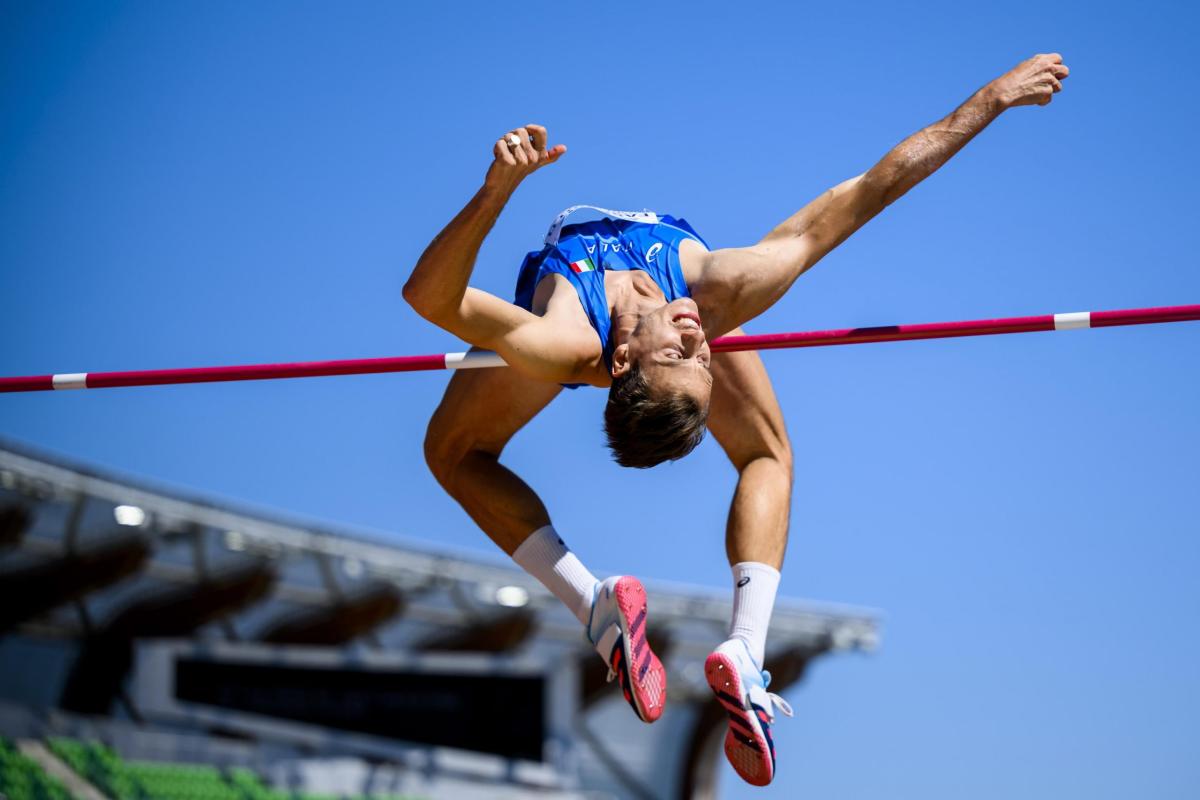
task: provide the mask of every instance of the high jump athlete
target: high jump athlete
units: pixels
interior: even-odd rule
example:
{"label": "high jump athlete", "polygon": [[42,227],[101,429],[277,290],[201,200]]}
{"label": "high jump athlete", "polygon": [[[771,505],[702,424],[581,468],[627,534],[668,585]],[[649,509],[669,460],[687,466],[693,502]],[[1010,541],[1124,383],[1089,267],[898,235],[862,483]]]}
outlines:
{"label": "high jump athlete", "polygon": [[[734,603],[729,637],[705,661],[708,682],[730,717],[724,751],[737,772],[751,784],[769,784],[776,768],[771,728],[776,706],[790,715],[788,705],[765,689],[770,676],[762,670],[766,636],[786,545],[792,481],[792,454],[781,412],[762,362],[755,352],[710,354],[708,339],[732,334],[780,299],[798,277],[873,217],[932,173],[1003,112],[1017,106],[1048,104],[1069,73],[1059,55],[1035,55],[983,87],[949,115],[902,141],[869,170],[828,190],[748,247],[711,250],[685,221],[648,212],[610,212],[598,221],[564,226],[568,211],[555,220],[543,248],[524,258],[513,303],[468,286],[479,248],[513,192],[528,175],[563,158],[565,145],[550,146],[546,129],[536,124],[514,129],[494,143],[493,160],[480,190],[424,251],[404,289],[404,297],[421,316],[473,345],[498,352],[512,368],[457,372],[430,423],[425,445],[427,462],[440,483],[504,551],[574,612],[640,719],[651,723],[661,715],[666,698],[666,672],[646,641],[646,594],[639,581],[627,575],[598,581],[565,544],[536,493],[498,460],[508,440],[569,384],[608,387],[605,427],[614,458],[624,466],[647,467],[688,454],[709,428],[740,474],[727,521],[726,552],[733,571]],[[648,534],[668,520],[644,520]]]}

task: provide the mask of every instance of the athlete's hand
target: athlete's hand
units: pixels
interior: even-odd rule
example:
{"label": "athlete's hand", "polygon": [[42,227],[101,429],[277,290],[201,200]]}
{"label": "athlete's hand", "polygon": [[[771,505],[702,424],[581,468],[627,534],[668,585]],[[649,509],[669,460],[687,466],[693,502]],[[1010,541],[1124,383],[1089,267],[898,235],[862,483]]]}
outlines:
{"label": "athlete's hand", "polygon": [[1009,72],[992,82],[991,87],[1004,108],[1025,105],[1045,105],[1051,102],[1053,94],[1062,90],[1062,82],[1069,74],[1069,68],[1062,63],[1062,56],[1058,54],[1039,54],[1019,64]]}
{"label": "athlete's hand", "polygon": [[489,168],[485,182],[489,185],[512,189],[533,172],[558,160],[567,150],[566,146],[560,144],[548,149],[548,137],[545,127],[531,124],[510,131],[496,141],[493,150],[494,160]]}

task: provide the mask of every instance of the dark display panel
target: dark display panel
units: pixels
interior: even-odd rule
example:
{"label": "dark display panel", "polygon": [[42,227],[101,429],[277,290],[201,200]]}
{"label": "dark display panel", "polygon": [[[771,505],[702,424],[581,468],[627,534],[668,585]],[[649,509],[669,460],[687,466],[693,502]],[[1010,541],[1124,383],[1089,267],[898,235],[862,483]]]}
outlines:
{"label": "dark display panel", "polygon": [[544,680],[539,677],[516,677],[472,674],[459,676],[424,672],[310,668],[222,662],[180,656],[175,662],[175,695],[178,700],[410,742],[459,748],[507,757],[541,761],[544,736]]}

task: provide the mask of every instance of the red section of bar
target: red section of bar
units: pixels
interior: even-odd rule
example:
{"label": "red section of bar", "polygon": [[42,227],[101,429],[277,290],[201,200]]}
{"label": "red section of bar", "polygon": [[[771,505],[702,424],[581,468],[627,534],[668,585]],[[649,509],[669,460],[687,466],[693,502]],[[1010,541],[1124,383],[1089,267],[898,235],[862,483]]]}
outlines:
{"label": "red section of bar", "polygon": [[[125,372],[88,373],[87,388],[117,387],[399,372],[445,369],[445,354],[419,356],[216,367]],[[712,342],[713,351],[760,350],[1018,333],[1054,330],[1054,315],[872,327],[720,338]],[[1200,305],[1091,312],[1091,327],[1101,327],[1200,320]],[[0,378],[0,392],[53,390],[53,375]]]}
{"label": "red section of bar", "polygon": [[1054,330],[1054,315],[1043,315],[1034,317],[869,327],[823,331],[725,337],[714,340],[711,344],[712,351],[719,352],[826,346],[937,338],[945,338]]}
{"label": "red section of bar", "polygon": [[1162,323],[1200,320],[1200,306],[1195,305],[1091,312],[1091,327],[1105,327],[1152,323]]}
{"label": "red section of bar", "polygon": [[38,376],[8,377],[0,377],[0,393],[7,392],[22,392],[48,390],[53,390],[53,375],[40,375]]}
{"label": "red section of bar", "polygon": [[[307,362],[135,371],[87,373],[87,389],[155,385],[310,377],[434,370],[445,369],[445,354],[433,355]],[[39,389],[52,389],[52,376],[38,376],[46,382],[21,388],[7,388],[6,381],[27,381],[32,379],[0,379],[0,391],[27,391]]]}
{"label": "red section of bar", "polygon": [[352,359],[317,362],[306,362],[123,372],[88,373],[87,384],[89,389],[98,388],[267,379],[291,378],[433,370],[445,369],[445,354],[365,359]]}

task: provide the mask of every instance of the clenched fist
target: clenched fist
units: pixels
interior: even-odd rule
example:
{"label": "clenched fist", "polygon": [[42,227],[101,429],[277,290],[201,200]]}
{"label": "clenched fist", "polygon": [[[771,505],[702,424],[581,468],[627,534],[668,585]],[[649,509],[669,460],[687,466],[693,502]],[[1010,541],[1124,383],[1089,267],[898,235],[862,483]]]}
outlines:
{"label": "clenched fist", "polygon": [[496,142],[493,149],[494,160],[489,168],[486,179],[486,184],[512,189],[531,173],[558,160],[567,150],[566,146],[561,144],[548,148],[547,130],[543,126],[531,124],[506,133]]}
{"label": "clenched fist", "polygon": [[1062,90],[1062,82],[1069,74],[1069,68],[1062,63],[1062,56],[1058,54],[1039,54],[1021,63],[1004,75],[993,81],[991,87],[1004,108],[1025,105],[1046,105],[1051,101],[1053,94]]}

